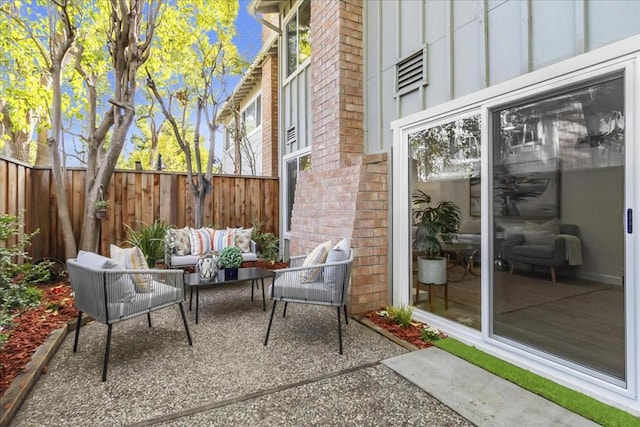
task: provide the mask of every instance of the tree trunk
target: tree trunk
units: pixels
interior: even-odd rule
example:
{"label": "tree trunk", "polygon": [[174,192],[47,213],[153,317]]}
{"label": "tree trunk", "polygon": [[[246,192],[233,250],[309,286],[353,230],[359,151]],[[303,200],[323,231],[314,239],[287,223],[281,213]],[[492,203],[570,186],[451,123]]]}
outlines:
{"label": "tree trunk", "polygon": [[58,215],[58,223],[61,229],[61,234],[63,238],[66,258],[74,258],[77,253],[77,249],[68,205],[63,167],[59,150],[59,141],[61,137],[61,102],[62,98],[61,93],[61,71],[60,64],[53,63],[52,70],[53,90],[52,123],[52,136],[48,141],[52,162],[52,171],[53,179],[56,191],[56,199]]}
{"label": "tree trunk", "polygon": [[235,132],[234,155],[234,174],[242,174],[242,168],[241,149],[240,147],[242,139],[242,125],[239,110],[235,110]]}
{"label": "tree trunk", "polygon": [[48,146],[47,141],[47,132],[43,130],[38,133],[37,140],[37,146],[35,164],[37,166],[51,166],[51,152]]}

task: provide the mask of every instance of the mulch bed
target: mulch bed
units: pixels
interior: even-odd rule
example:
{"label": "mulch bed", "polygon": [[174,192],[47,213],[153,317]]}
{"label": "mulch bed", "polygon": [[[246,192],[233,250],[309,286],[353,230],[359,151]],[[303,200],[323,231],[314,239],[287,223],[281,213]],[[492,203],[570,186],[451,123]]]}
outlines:
{"label": "mulch bed", "polygon": [[15,378],[22,372],[34,353],[44,342],[51,332],[59,328],[66,323],[76,318],[78,314],[71,292],[71,287],[67,281],[62,281],[51,284],[36,286],[44,292],[41,303],[38,307],[28,308],[14,318],[9,338],[0,349],[0,397],[7,390]]}
{"label": "mulch bed", "polygon": [[424,324],[414,320],[411,325],[407,327],[402,327],[386,317],[379,316],[377,312],[384,310],[384,308],[380,308],[379,310],[373,311],[366,314],[367,318],[378,326],[388,331],[400,339],[409,343],[420,349],[431,347],[433,344],[423,341],[420,337],[421,330],[423,329]]}

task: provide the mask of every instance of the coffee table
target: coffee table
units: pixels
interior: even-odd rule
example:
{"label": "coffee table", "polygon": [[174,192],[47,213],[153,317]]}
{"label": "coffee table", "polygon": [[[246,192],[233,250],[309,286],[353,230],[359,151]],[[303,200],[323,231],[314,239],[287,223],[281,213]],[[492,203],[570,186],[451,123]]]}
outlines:
{"label": "coffee table", "polygon": [[189,309],[191,312],[192,306],[193,294],[194,288],[196,293],[196,306],[195,310],[196,324],[199,322],[199,292],[200,288],[249,281],[251,281],[251,300],[253,300],[254,294],[254,284],[259,280],[261,281],[263,302],[263,311],[266,311],[266,307],[264,285],[264,279],[274,277],[274,272],[257,267],[239,268],[237,279],[223,280],[216,278],[212,280],[201,280],[199,273],[190,273],[184,275],[185,285],[190,286],[190,298]]}

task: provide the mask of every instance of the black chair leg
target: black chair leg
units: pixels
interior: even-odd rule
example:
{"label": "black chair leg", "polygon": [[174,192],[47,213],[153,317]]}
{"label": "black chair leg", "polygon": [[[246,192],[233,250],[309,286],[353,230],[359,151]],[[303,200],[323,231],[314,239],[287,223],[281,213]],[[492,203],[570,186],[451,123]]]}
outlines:
{"label": "black chair leg", "polygon": [[286,311],[288,306],[288,302],[285,302],[285,304],[283,312],[283,319],[286,315]]}
{"label": "black chair leg", "polygon": [[345,320],[345,324],[348,324],[348,320],[347,307],[348,306],[344,305],[344,310]]}
{"label": "black chair leg", "polygon": [[257,281],[253,280],[252,279],[251,286],[251,301],[255,300],[254,299],[254,283]]}
{"label": "black chair leg", "polygon": [[342,332],[341,330],[341,312],[340,307],[337,307],[337,313],[338,327],[339,347],[339,352],[342,356],[343,352]]}
{"label": "black chair leg", "polygon": [[150,328],[152,327],[150,313],[147,313],[148,327]]}
{"label": "black chair leg", "polygon": [[108,365],[109,356],[110,348],[110,344],[112,333],[112,324],[108,324],[108,329],[106,345],[104,361],[103,368],[102,381],[105,382],[106,380]]}
{"label": "black chair leg", "polygon": [[272,324],[273,319],[276,307],[276,300],[274,300],[273,303],[272,309],[269,322],[268,327],[265,338],[264,345],[265,346],[267,345],[269,337],[270,331]]}
{"label": "black chair leg", "polygon": [[192,346],[192,340],[188,326],[187,320],[186,319],[185,312],[181,301],[178,305],[179,305],[180,310],[182,318],[185,328],[188,340],[190,346]]}
{"label": "black chair leg", "polygon": [[74,354],[77,350],[77,347],[79,336],[81,324],[82,315],[82,311],[79,311],[78,313],[76,329],[75,334],[75,338],[74,343],[73,350]]}

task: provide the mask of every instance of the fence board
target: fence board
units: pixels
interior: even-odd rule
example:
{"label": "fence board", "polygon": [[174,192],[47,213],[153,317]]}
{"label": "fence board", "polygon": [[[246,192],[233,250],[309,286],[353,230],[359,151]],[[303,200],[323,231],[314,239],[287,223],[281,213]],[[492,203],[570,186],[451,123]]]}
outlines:
{"label": "fence board", "polygon": [[[194,226],[194,209],[193,198],[186,174],[144,171],[115,171],[104,197],[112,201],[105,219],[101,221],[99,251],[108,256],[110,244],[119,244],[126,239],[125,223],[135,227],[137,220],[149,224],[158,219],[177,227]],[[35,259],[48,256],[64,259],[64,247],[58,220],[55,192],[51,170],[47,168],[34,167],[15,161],[0,157],[0,213],[16,214],[25,209],[25,232],[40,229],[40,233],[34,237],[29,254]],[[251,226],[251,221],[256,220],[264,223],[264,230],[279,235],[278,180],[274,178],[221,175],[212,177],[213,190],[205,200],[204,224],[220,227]],[[86,171],[82,169],[72,168],[66,170],[65,180],[74,235],[79,242],[81,224],[84,213],[84,191]]]}

